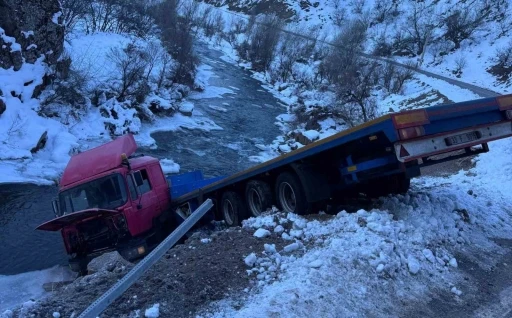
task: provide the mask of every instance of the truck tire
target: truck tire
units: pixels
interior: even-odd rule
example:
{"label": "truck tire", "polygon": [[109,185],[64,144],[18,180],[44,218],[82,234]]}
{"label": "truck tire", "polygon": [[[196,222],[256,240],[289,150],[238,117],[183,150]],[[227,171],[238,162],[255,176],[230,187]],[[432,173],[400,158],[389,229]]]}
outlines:
{"label": "truck tire", "polygon": [[68,260],[68,262],[70,270],[79,274],[79,276],[86,276],[88,272],[87,269],[88,261],[87,257],[73,257]]}
{"label": "truck tire", "polygon": [[289,172],[283,172],[277,178],[275,187],[276,195],[276,200],[279,207],[283,212],[289,212],[302,215],[310,213],[311,205],[307,201],[302,184],[297,176]]}
{"label": "truck tire", "polygon": [[268,183],[261,181],[256,180],[252,180],[247,183],[246,187],[245,196],[248,211],[250,214],[250,216],[257,217],[261,215],[261,213],[272,207],[272,199],[273,201],[272,191]]}
{"label": "truck tire", "polygon": [[222,216],[226,223],[230,227],[239,226],[241,223],[241,221],[246,215],[245,205],[243,201],[241,196],[237,193],[232,191],[226,191],[222,196],[221,203],[220,207]]}

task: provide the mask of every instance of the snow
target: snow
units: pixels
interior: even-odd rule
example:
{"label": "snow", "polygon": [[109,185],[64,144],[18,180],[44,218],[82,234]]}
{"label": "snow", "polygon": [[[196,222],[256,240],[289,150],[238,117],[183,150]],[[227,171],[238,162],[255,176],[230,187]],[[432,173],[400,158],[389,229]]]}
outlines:
{"label": "snow", "polygon": [[54,13],[52,17],[52,22],[55,24],[59,24],[59,21],[58,21],[60,17],[61,17],[63,13],[60,11],[55,13]]}
{"label": "snow", "polygon": [[203,238],[202,240],[201,238],[201,243],[206,244],[211,242],[211,239],[209,238]]}
{"label": "snow", "polygon": [[37,300],[48,293],[43,288],[43,284],[50,282],[56,282],[72,280],[74,279],[74,273],[70,272],[68,268],[56,266],[45,270],[30,272],[14,275],[0,275],[0,313],[4,313],[6,310],[10,310],[19,305],[26,303],[24,306],[28,306],[31,300]]}
{"label": "snow", "polygon": [[159,309],[160,306],[157,302],[157,304],[155,304],[151,307],[145,310],[145,317],[148,318],[158,318],[160,314]]}
{"label": "snow", "polygon": [[[255,225],[269,229],[275,229],[287,220],[292,226],[290,232],[303,231],[302,235],[276,253],[270,253],[264,243],[260,248],[261,252],[251,256],[249,276],[258,284],[241,304],[235,301],[232,306],[229,298],[212,306],[215,310],[211,317],[263,317],[272,316],[301,317],[313,314],[321,316],[365,316],[369,313],[378,316],[398,316],[404,304],[426,304],[429,300],[428,294],[442,290],[453,293],[456,297],[464,297],[461,288],[453,284],[465,284],[464,276],[458,267],[454,253],[464,253],[465,257],[479,264],[483,268],[491,268],[499,259],[504,249],[494,242],[495,238],[512,239],[512,217],[507,203],[512,199],[510,174],[512,167],[512,139],[490,143],[491,152],[477,156],[476,166],[468,172],[463,171],[447,178],[424,177],[413,180],[412,188],[408,194],[380,198],[372,210],[360,210],[355,213],[341,212],[326,221],[309,220],[293,214],[264,215],[245,223],[244,227]],[[291,238],[283,226],[283,237]],[[379,294],[378,299],[372,300],[367,296]]]}
{"label": "snow", "polygon": [[184,102],[179,106],[179,110],[182,112],[188,113],[192,113],[194,109],[194,104],[191,102],[186,101],[188,102]]}
{"label": "snow", "polygon": [[59,312],[55,312],[51,315],[55,318],[60,318],[61,316]]}
{"label": "snow", "polygon": [[21,32],[25,39],[29,38],[29,37],[34,35],[34,31],[21,31]]}
{"label": "snow", "polygon": [[303,134],[306,137],[310,140],[312,141],[316,140],[320,137],[320,133],[318,131],[314,130],[307,130],[309,131],[304,131]]}
{"label": "snow", "polygon": [[256,237],[261,238],[263,238],[271,235],[270,231],[269,231],[265,229],[261,228],[257,230],[256,230],[253,235]]}
{"label": "snow", "polygon": [[4,29],[0,27],[0,37],[5,43],[9,43],[11,51],[9,52],[21,51],[21,45],[17,43],[15,38],[13,37],[7,36]]}
{"label": "snow", "polygon": [[214,110],[221,112],[227,112],[227,109],[219,106],[209,105],[208,106],[208,107]]}
{"label": "snow", "polygon": [[165,175],[166,174],[174,174],[179,173],[180,169],[180,165],[176,163],[171,159],[170,159],[164,158],[166,159],[160,159],[160,164]]}
{"label": "snow", "polygon": [[[235,94],[233,90],[224,87],[220,87],[211,85],[206,86],[204,91],[200,92],[195,92],[189,97],[194,100],[204,99],[219,98],[223,97],[223,95],[228,94]],[[197,69],[198,74],[196,76],[198,80],[204,83],[208,83],[209,79],[214,75],[212,71],[212,67],[205,64],[201,64]]]}

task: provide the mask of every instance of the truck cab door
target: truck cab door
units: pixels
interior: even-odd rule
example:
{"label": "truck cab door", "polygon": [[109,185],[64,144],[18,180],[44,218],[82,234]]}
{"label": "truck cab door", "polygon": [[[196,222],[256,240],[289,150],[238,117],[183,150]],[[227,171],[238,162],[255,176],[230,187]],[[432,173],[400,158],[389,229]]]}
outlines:
{"label": "truck cab door", "polygon": [[132,204],[130,210],[126,211],[128,227],[132,235],[135,236],[143,233],[149,230],[153,227],[153,218],[161,213],[160,206],[155,189],[153,187],[149,175],[148,170],[144,168],[133,172],[127,175],[127,180]]}

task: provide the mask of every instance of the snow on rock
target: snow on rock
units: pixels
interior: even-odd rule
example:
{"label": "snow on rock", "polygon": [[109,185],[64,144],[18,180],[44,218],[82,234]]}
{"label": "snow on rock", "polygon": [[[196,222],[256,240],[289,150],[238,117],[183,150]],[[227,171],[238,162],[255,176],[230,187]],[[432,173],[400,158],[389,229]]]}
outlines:
{"label": "snow on rock", "polygon": [[459,267],[458,266],[457,260],[455,258],[451,258],[449,262],[449,265],[455,268]]}
{"label": "snow on rock", "polygon": [[462,295],[462,291],[458,289],[455,286],[451,288],[451,292],[456,295],[458,296]]}
{"label": "snow on rock", "polygon": [[271,228],[276,227],[277,225],[274,215],[262,215],[264,216],[256,217],[252,217],[246,220],[242,221],[242,226],[245,228],[253,228],[257,229],[262,227]]}
{"label": "snow on rock", "polygon": [[264,244],[264,249],[267,253],[272,254],[277,252],[276,249],[276,248],[275,244]]}
{"label": "snow on rock", "polygon": [[277,233],[282,233],[284,231],[284,227],[282,225],[278,225],[274,228],[274,232]]}
{"label": "snow on rock", "polygon": [[409,255],[409,256],[407,259],[407,265],[410,273],[412,274],[416,274],[420,271],[421,267],[421,266],[418,260],[413,256]]}
{"label": "snow on rock", "polygon": [[169,159],[165,158],[167,159],[160,159],[160,164],[165,175],[166,174],[175,174],[180,172],[180,165],[176,163],[171,159]]}
{"label": "snow on rock", "polygon": [[148,318],[158,318],[160,314],[159,309],[160,306],[157,302],[157,304],[155,304],[151,307],[145,310],[145,317]]}
{"label": "snow on rock", "polygon": [[200,240],[202,242],[200,243],[206,244],[211,242],[212,240],[209,238],[204,238]]}
{"label": "snow on rock", "polygon": [[301,133],[303,134],[303,135],[309,139],[309,140],[314,141],[320,138],[320,133],[318,131],[314,130],[308,130]]}
{"label": "snow on rock", "polygon": [[435,257],[430,249],[424,249],[422,252],[425,258],[431,262],[434,263],[436,262],[436,258]]}
{"label": "snow on rock", "polygon": [[52,314],[53,318],[60,318],[61,316],[59,312],[55,312]]}
{"label": "snow on rock", "polygon": [[256,237],[261,238],[263,238],[271,235],[270,231],[269,231],[265,229],[261,228],[257,230],[256,230],[253,235]]}
{"label": "snow on rock", "polygon": [[254,266],[255,262],[257,261],[257,257],[255,253],[252,253],[245,257],[244,261],[246,265],[251,267]]}
{"label": "snow on rock", "polygon": [[212,105],[208,105],[209,108],[220,112],[227,112],[227,109],[219,106]]}
{"label": "snow on rock", "polygon": [[309,267],[314,268],[318,268],[322,266],[324,264],[322,260],[315,260],[309,263]]}
{"label": "snow on rock", "polygon": [[194,104],[190,102],[183,102],[179,107],[179,112],[186,116],[192,116],[192,115],[194,108]]}
{"label": "snow on rock", "polygon": [[300,246],[299,243],[295,242],[295,243],[290,244],[284,247],[283,251],[289,253],[297,250],[301,247]]}

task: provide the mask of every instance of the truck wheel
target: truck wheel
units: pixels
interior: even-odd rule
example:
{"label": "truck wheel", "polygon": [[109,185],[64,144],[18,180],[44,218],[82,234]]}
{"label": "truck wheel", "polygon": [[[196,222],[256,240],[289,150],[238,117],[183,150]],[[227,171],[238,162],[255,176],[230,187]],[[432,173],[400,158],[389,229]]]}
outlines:
{"label": "truck wheel", "polygon": [[231,191],[226,191],[222,196],[221,203],[220,207],[223,218],[228,226],[232,227],[235,226],[239,226],[241,221],[246,215],[245,210],[245,206],[243,201],[240,195],[235,192]]}
{"label": "truck wheel", "polygon": [[245,196],[248,208],[250,215],[256,217],[261,215],[261,213],[272,207],[272,192],[270,186],[266,182],[254,180],[252,180],[247,183],[246,187]]}
{"label": "truck wheel", "polygon": [[286,212],[290,212],[303,215],[309,213],[310,207],[306,199],[302,185],[300,181],[296,175],[288,172],[284,172],[279,175],[276,181],[276,196],[278,204],[282,211]]}
{"label": "truck wheel", "polygon": [[86,257],[73,257],[68,260],[69,268],[70,266],[71,271],[78,273],[81,276],[86,276],[88,272],[87,269],[88,261]]}

